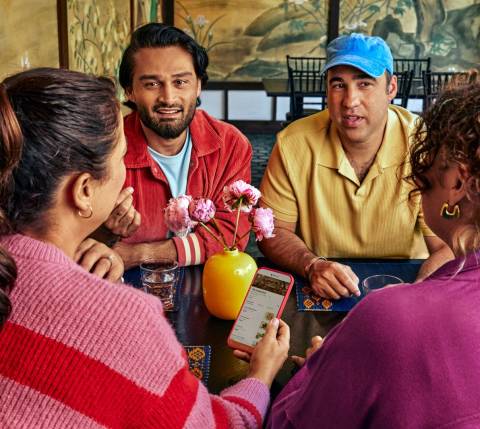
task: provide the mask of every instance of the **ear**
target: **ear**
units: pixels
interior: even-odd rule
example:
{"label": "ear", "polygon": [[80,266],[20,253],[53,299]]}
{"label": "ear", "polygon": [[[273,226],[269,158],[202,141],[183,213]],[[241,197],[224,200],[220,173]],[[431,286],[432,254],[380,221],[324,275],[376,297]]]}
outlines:
{"label": "ear", "polygon": [[73,203],[77,210],[82,211],[86,211],[90,209],[92,205],[92,202],[95,190],[95,185],[93,177],[88,173],[81,173],[73,182],[71,188],[71,195]]}
{"label": "ear", "polygon": [[395,97],[397,94],[398,87],[397,76],[393,75],[392,74],[391,80],[388,86],[387,90],[387,94],[389,101],[392,101]]}
{"label": "ear", "polygon": [[449,203],[453,205],[459,203],[463,199],[469,195],[469,188],[474,184],[473,177],[469,173],[467,167],[461,164],[456,163],[453,167],[449,168],[445,175],[445,179],[444,183],[448,190],[449,199]]}
{"label": "ear", "polygon": [[197,99],[200,95],[202,87],[201,79],[197,79],[197,92],[196,97]]}
{"label": "ear", "polygon": [[131,87],[129,87],[125,89],[125,94],[128,100],[134,103],[135,103],[135,97],[133,92],[133,88]]}

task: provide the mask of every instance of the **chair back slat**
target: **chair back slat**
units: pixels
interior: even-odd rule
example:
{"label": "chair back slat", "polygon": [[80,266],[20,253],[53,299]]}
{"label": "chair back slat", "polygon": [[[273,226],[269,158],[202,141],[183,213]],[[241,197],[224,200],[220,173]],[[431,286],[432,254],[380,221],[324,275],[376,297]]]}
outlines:
{"label": "chair back slat", "polygon": [[[413,70],[407,70],[409,71],[395,72],[393,73],[397,78],[397,94],[395,99],[400,99],[400,105],[405,108],[407,108],[408,102],[409,97],[412,85],[412,82],[414,74]],[[391,101],[394,103],[394,100]]]}
{"label": "chair back slat", "polygon": [[413,71],[413,78],[418,79],[422,79],[422,72],[430,72],[431,62],[430,56],[426,58],[419,59],[407,58],[398,58],[394,59],[394,72]]}
{"label": "chair back slat", "polygon": [[[306,105],[321,105],[322,110],[325,106],[325,91],[321,72],[327,58],[322,57],[294,57],[287,55],[287,65],[290,95],[290,119],[295,120],[307,115]],[[322,102],[311,102],[303,100],[306,97],[322,97]]]}
{"label": "chair back slat", "polygon": [[423,72],[422,76],[424,92],[424,110],[428,109],[438,96],[440,92],[444,89],[453,78],[462,80],[463,79],[468,80],[468,74],[464,72]]}

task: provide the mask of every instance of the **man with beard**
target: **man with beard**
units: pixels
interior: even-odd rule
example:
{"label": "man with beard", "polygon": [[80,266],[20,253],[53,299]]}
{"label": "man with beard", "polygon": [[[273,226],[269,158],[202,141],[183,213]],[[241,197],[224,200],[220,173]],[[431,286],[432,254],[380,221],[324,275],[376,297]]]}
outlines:
{"label": "man with beard", "polygon": [[[125,159],[127,174],[125,186],[121,199],[106,224],[113,232],[125,238],[113,247],[121,255],[126,267],[139,265],[142,261],[169,258],[177,260],[180,265],[202,264],[207,257],[222,248],[203,228],[198,228],[183,237],[172,237],[164,221],[163,211],[170,198],[184,194],[211,199],[217,207],[216,219],[226,238],[231,241],[234,229],[235,215],[226,211],[221,198],[224,187],[239,179],[249,182],[252,151],[248,140],[234,127],[211,117],[206,112],[196,109],[198,97],[208,78],[206,71],[208,60],[206,51],[189,36],[177,28],[157,23],[150,23],[139,28],[132,34],[131,43],[124,52],[119,71],[119,79],[128,99],[126,104],[135,111],[125,117],[124,123],[128,149]],[[249,229],[247,217],[242,214],[238,235],[243,236]],[[241,247],[246,246],[246,238],[241,242]]]}

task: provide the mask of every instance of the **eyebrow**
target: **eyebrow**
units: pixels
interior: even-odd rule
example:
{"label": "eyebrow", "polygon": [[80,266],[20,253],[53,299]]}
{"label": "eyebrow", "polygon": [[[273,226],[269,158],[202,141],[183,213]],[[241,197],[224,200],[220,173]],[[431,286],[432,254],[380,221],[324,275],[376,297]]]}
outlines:
{"label": "eyebrow", "polygon": [[[140,82],[141,81],[146,80],[161,80],[158,75],[152,74],[146,74],[139,77]],[[193,76],[193,73],[188,71],[184,71],[186,72],[181,72],[173,74],[172,76],[173,78],[186,77]]]}
{"label": "eyebrow", "polygon": [[[360,73],[353,76],[353,80],[361,80],[368,79],[366,80],[376,81],[377,79],[368,75],[364,73]],[[329,79],[329,84],[336,82],[344,82],[344,79],[338,76],[333,76],[333,77]]]}

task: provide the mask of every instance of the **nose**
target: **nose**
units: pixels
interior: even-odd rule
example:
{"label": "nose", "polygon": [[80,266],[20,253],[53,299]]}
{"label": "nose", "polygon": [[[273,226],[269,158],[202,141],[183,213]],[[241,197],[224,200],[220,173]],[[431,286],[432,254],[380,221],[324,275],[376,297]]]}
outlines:
{"label": "nose", "polygon": [[159,92],[158,97],[159,102],[166,105],[171,105],[174,103],[175,99],[175,89],[172,85],[166,84],[164,85],[163,85]]}
{"label": "nose", "polygon": [[344,93],[343,102],[344,107],[348,108],[352,108],[357,107],[360,103],[360,95],[358,89],[354,86],[352,85],[347,87]]}

